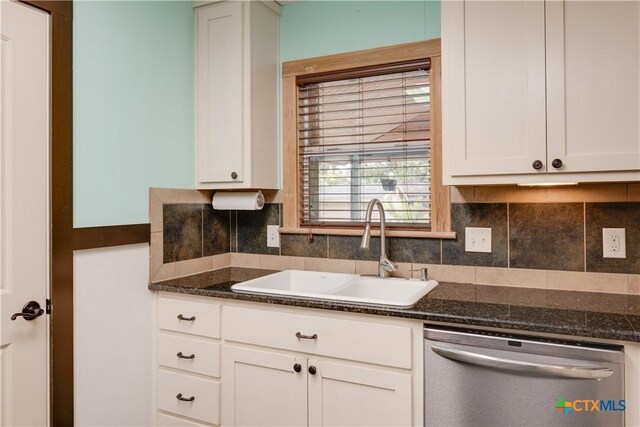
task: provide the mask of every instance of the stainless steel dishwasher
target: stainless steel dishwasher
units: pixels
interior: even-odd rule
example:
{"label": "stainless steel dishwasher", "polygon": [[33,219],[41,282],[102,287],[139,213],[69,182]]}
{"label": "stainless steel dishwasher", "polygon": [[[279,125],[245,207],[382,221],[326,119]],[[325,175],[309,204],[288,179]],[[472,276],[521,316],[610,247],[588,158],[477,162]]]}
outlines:
{"label": "stainless steel dishwasher", "polygon": [[425,413],[425,426],[466,426],[624,426],[624,355],[622,347],[562,341],[472,330],[426,326],[424,331]]}

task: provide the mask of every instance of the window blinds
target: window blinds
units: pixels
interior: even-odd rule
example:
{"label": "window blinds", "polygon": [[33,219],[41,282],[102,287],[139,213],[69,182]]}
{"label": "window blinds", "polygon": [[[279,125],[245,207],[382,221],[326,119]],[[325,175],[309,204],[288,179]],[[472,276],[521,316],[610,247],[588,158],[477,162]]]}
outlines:
{"label": "window blinds", "polygon": [[429,228],[431,219],[430,150],[430,88],[429,62],[405,65],[399,70],[368,70],[335,77],[323,76],[315,82],[308,79],[298,83],[298,125],[299,193],[301,226],[361,226],[368,202],[373,198],[379,198],[384,204],[388,225],[400,228]]}

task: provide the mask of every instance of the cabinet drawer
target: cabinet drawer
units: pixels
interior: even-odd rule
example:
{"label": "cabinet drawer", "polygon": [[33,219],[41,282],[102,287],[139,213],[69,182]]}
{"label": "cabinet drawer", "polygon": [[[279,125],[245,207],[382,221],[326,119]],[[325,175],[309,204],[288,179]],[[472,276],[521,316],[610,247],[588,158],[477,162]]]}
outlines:
{"label": "cabinet drawer", "polygon": [[157,417],[157,426],[162,427],[204,427],[204,425],[182,419],[181,418],[173,417],[169,415],[160,413]]}
{"label": "cabinet drawer", "polygon": [[[219,424],[220,409],[219,411],[220,391],[220,383],[216,381],[193,377],[188,375],[163,370],[159,370],[158,375],[158,409],[215,424]],[[181,401],[176,397],[180,392],[184,398],[194,397],[194,401]]]}
{"label": "cabinet drawer", "polygon": [[220,338],[220,307],[215,304],[203,303],[172,298],[160,297],[158,305],[158,322],[159,328],[173,331],[216,338]]}
{"label": "cabinet drawer", "polygon": [[[185,337],[166,334],[162,332],[158,334],[158,363],[163,366],[173,368],[215,377],[219,377],[220,365],[220,344],[193,337]],[[177,356],[180,352],[182,357]]]}
{"label": "cabinet drawer", "polygon": [[[412,332],[410,327],[380,324],[353,320],[348,320],[309,315],[303,315],[226,306],[223,315],[224,334],[226,340],[352,360],[402,368],[411,369]],[[297,338],[296,332],[309,336],[318,335],[315,339]]]}

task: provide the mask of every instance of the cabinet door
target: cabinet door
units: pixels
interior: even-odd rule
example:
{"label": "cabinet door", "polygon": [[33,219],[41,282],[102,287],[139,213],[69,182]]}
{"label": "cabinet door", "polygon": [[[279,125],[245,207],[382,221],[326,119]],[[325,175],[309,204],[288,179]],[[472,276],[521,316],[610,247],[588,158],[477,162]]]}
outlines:
{"label": "cabinet door", "polygon": [[548,100],[548,162],[558,158],[564,164],[559,168],[548,167],[549,172],[582,172],[640,170],[640,3],[635,1],[551,1],[546,3],[546,17]]}
{"label": "cabinet door", "polygon": [[197,124],[197,161],[199,182],[241,182],[243,178],[243,28],[243,2],[230,2],[221,4],[215,4],[197,9]]}
{"label": "cabinet door", "polygon": [[[230,346],[225,346],[223,350],[223,426],[303,426],[307,424],[307,366],[306,359],[287,354]],[[296,364],[300,364],[300,372],[296,372],[294,368]]]}
{"label": "cabinet door", "polygon": [[411,374],[391,371],[369,367],[365,367],[334,361],[323,361],[309,359],[308,364],[317,368],[314,375],[309,374],[309,424],[313,426],[410,426],[412,421]]}
{"label": "cabinet door", "polygon": [[545,92],[545,32],[544,1],[442,1],[443,148],[445,152],[446,176],[461,176],[544,173],[546,165],[536,170],[531,166],[536,159],[544,162],[546,157]]}

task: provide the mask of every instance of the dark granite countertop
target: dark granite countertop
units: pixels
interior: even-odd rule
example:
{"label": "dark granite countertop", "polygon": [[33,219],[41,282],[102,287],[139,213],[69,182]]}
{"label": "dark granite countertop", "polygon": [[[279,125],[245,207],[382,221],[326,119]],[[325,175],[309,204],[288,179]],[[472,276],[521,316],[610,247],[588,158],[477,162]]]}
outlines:
{"label": "dark granite countertop", "polygon": [[148,288],[152,290],[284,305],[406,318],[455,324],[501,328],[521,331],[550,333],[583,337],[640,342],[640,296],[628,295],[480,285],[449,283],[441,283],[411,308],[397,308],[357,305],[340,302],[240,293],[230,290],[233,284],[273,273],[276,271],[239,268],[226,268],[214,271],[150,284]]}

